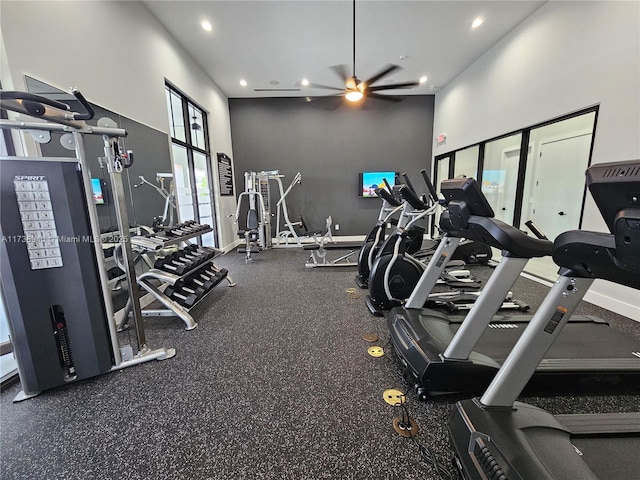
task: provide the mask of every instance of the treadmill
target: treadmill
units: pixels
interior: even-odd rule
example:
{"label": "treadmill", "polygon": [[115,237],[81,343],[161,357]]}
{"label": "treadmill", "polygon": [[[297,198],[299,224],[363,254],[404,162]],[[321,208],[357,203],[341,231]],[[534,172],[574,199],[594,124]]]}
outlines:
{"label": "treadmill", "polygon": [[[478,393],[485,389],[505,360],[532,317],[528,315],[496,315],[502,302],[514,284],[530,258],[552,255],[553,243],[544,238],[535,238],[510,225],[493,218],[494,214],[476,181],[472,178],[444,180],[441,185],[446,210],[441,214],[440,227],[445,235],[418,284],[404,306],[391,309],[387,319],[391,339],[399,358],[414,381],[416,392],[421,397],[459,392]],[[606,321],[590,316],[574,316],[538,367],[528,385],[530,391],[549,389],[582,389],[631,390],[640,388],[640,341],[610,327]],[[462,238],[480,241],[503,251],[503,257],[486,284],[482,294],[466,317],[448,316],[434,309],[422,308],[438,277]],[[584,338],[598,340],[584,343]]]}
{"label": "treadmill", "polygon": [[[637,479],[640,471],[640,413],[563,415],[554,416],[541,409],[515,401],[549,348],[562,337],[561,331],[568,325],[567,320],[576,308],[595,279],[603,279],[640,290],[640,160],[629,162],[601,164],[589,168],[586,175],[589,188],[612,234],[584,231],[571,231],[561,234],[554,242],[553,259],[560,267],[559,277],[531,322],[482,397],[456,403],[451,415],[449,429],[455,460],[465,479],[601,479]],[[597,344],[599,338],[582,338],[585,344]]]}

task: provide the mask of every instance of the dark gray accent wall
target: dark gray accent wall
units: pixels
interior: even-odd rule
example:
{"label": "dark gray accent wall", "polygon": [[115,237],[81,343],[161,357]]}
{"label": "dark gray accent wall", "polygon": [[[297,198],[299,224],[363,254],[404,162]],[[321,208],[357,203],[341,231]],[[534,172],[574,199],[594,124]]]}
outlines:
{"label": "dark gray accent wall", "polygon": [[[390,102],[370,99],[360,108],[347,107],[339,97],[314,98],[311,102],[297,98],[229,99],[235,180],[239,192],[244,188],[244,171],[278,170],[286,176],[283,180],[285,189],[298,170],[302,173],[302,184],[295,187],[286,199],[292,221],[302,215],[310,229],[324,230],[326,217],[332,215],[333,223],[341,225],[339,231],[334,230],[334,235],[365,235],[376,221],[381,204],[380,200],[359,197],[359,173],[363,171],[406,171],[417,190],[427,192],[419,172],[423,168],[430,169],[432,153],[434,95],[405,96],[401,102]],[[272,182],[271,195],[277,190]]]}

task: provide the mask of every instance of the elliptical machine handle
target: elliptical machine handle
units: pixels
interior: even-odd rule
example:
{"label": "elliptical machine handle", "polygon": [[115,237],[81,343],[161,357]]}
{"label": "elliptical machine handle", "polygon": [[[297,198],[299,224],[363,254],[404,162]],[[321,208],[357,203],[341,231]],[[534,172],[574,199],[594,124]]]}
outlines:
{"label": "elliptical machine handle", "polygon": [[[386,178],[383,177],[383,181],[389,193],[393,193],[391,192],[393,191],[391,186],[388,182]],[[395,182],[395,179],[394,180]]]}
{"label": "elliptical machine handle", "polygon": [[419,172],[421,173],[429,191],[431,198],[434,203],[438,203],[439,201],[437,193],[435,187],[431,181],[429,176],[427,173],[426,169],[423,169]]}
{"label": "elliptical machine handle", "polygon": [[407,185],[403,185],[400,189],[400,193],[405,200],[413,207],[418,210],[428,210],[428,205],[421,201],[412,189]]}
{"label": "elliptical machine handle", "polygon": [[391,205],[395,207],[399,207],[401,204],[390,192],[383,188],[379,188],[375,190],[375,191],[378,196],[381,197]]}
{"label": "elliptical machine handle", "polygon": [[404,180],[405,185],[413,192],[414,196],[418,197],[417,196],[417,192],[413,186],[406,172],[404,172],[401,174]]}

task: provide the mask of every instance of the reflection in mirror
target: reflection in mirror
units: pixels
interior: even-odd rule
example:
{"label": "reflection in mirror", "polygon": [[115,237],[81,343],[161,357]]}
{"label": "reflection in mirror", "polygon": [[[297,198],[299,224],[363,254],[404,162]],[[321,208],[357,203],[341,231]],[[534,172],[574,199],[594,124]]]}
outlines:
{"label": "reflection in mirror", "polygon": [[[103,107],[92,104],[96,114],[87,124],[124,128],[128,133],[127,137],[120,140],[120,147],[123,151],[134,150],[136,160],[132,167],[122,172],[129,219],[134,225],[152,226],[155,217],[164,213],[165,199],[153,188],[133,188],[141,175],[155,183],[158,172],[172,172],[169,149],[166,134],[113,112]],[[109,176],[105,166],[99,159],[104,156],[103,142],[99,136],[85,136],[85,148],[91,175],[102,187],[102,202],[96,205],[101,230],[105,231],[111,228],[117,223],[115,213]],[[28,92],[69,104],[72,110],[81,111],[82,109],[75,98],[61,89],[25,75],[25,84]],[[73,139],[70,135],[52,132],[50,142],[39,144],[40,154],[46,157],[74,157],[75,153],[69,150],[74,148]]]}
{"label": "reflection in mirror", "polygon": [[[530,130],[530,145],[533,150],[527,165],[522,207],[522,221],[532,220],[551,241],[562,232],[580,228],[585,196],[585,178],[584,173],[589,165],[592,140],[595,126],[596,112],[591,111],[581,115]],[[551,280],[556,279],[557,267],[551,259],[537,259],[529,262],[527,271]]]}

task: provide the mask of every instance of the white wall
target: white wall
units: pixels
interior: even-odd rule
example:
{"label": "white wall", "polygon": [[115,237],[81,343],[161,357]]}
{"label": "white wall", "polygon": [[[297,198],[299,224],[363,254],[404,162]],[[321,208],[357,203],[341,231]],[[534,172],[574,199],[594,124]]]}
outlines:
{"label": "white wall", "polygon": [[[169,131],[164,88],[165,78],[194,100],[208,112],[214,179],[217,184],[216,152],[225,152],[233,159],[229,116],[228,99],[165,30],[144,5],[138,2],[106,1],[77,2],[55,1],[50,2],[2,1],[0,5],[0,19],[2,42],[1,79],[4,89],[25,90],[24,75],[28,75],[64,90],[75,85],[89,101],[164,132]],[[235,233],[226,215],[235,213],[235,197],[217,197],[216,202],[221,247],[227,246],[235,241]]]}
{"label": "white wall", "polygon": [[[549,1],[505,37],[436,95],[434,136],[444,132],[447,137],[445,145],[435,147],[434,156],[596,104],[600,105],[592,162],[597,163],[640,158],[640,2],[563,2]],[[587,300],[640,321],[640,304],[638,291],[597,280],[588,295]],[[583,229],[607,231],[596,206],[589,196],[585,209]]]}

